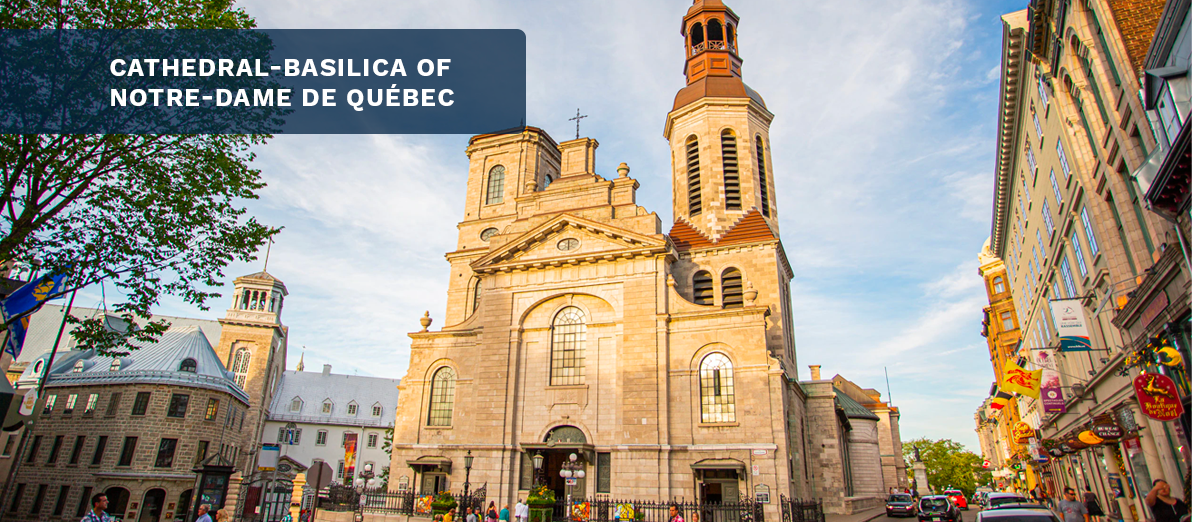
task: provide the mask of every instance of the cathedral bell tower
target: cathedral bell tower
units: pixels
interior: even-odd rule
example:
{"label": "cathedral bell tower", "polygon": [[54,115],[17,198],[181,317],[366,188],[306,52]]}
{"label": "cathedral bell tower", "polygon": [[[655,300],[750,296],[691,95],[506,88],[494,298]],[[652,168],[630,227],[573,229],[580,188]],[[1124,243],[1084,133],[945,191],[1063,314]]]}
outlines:
{"label": "cathedral bell tower", "polygon": [[664,135],[670,142],[672,153],[673,210],[676,222],[686,222],[714,243],[752,211],[758,212],[776,235],[778,230],[770,156],[768,130],[774,115],[768,111],[762,97],[742,82],[738,35],[739,17],[719,0],[696,0],[683,19],[681,33],[684,37],[686,86],[677,94],[672,110],[667,117]]}

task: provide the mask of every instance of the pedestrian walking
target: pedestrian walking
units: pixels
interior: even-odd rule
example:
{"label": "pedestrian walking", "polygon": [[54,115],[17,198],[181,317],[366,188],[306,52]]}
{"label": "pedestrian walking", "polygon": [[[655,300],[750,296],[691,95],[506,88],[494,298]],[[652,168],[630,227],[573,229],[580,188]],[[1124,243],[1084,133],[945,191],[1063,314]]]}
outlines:
{"label": "pedestrian walking", "polygon": [[495,505],[495,501],[490,501],[487,512],[485,517],[487,522],[497,522],[498,514]]}
{"label": "pedestrian walking", "polygon": [[473,508],[469,507],[466,511],[466,522],[479,522],[479,518],[473,509]]}
{"label": "pedestrian walking", "polygon": [[[529,509],[524,499],[519,499],[514,508],[514,516],[517,522],[528,522],[529,513]],[[496,522],[495,520],[488,522]]]}
{"label": "pedestrian walking", "polygon": [[1164,479],[1156,479],[1153,483],[1153,488],[1147,495],[1145,500],[1153,515],[1155,522],[1176,522],[1189,513],[1188,505],[1183,500],[1171,496],[1171,487]]}
{"label": "pedestrian walking", "polygon": [[506,503],[500,511],[499,516],[499,522],[510,522],[510,511],[509,507]]}
{"label": "pedestrian walking", "polygon": [[672,504],[669,509],[669,522],[684,522],[684,518],[680,514],[676,505]]}
{"label": "pedestrian walking", "polygon": [[1100,505],[1096,494],[1092,492],[1090,486],[1086,485],[1086,490],[1083,496],[1083,500],[1090,519],[1093,522],[1100,522],[1100,517],[1104,517],[1104,513]]}
{"label": "pedestrian walking", "polygon": [[198,516],[194,522],[212,522],[212,517],[210,513],[210,505],[204,504],[199,506],[198,511]]}
{"label": "pedestrian walking", "polygon": [[113,520],[111,516],[106,513],[108,505],[108,499],[104,493],[97,493],[91,497],[92,508],[86,512],[80,522],[109,522]]}
{"label": "pedestrian walking", "polygon": [[443,518],[443,522],[452,522],[454,519],[455,510],[456,509],[452,508],[445,513]]}
{"label": "pedestrian walking", "polygon": [[217,511],[216,516],[216,522],[232,522],[232,513],[231,509],[225,507]]}
{"label": "pedestrian walking", "polygon": [[1059,502],[1058,507],[1064,522],[1089,522],[1089,517],[1085,504],[1077,500],[1076,491],[1070,487],[1066,487],[1064,491],[1064,499]]}

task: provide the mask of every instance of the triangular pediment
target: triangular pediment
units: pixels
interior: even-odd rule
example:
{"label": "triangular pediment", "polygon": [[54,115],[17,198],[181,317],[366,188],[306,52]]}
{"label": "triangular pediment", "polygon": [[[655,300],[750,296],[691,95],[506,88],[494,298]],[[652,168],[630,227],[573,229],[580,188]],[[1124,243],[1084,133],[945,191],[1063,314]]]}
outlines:
{"label": "triangular pediment", "polygon": [[611,225],[567,214],[562,214],[526,232],[472,263],[473,270],[480,272],[491,269],[525,266],[539,267],[601,261],[633,256],[666,249],[665,238],[644,235]]}

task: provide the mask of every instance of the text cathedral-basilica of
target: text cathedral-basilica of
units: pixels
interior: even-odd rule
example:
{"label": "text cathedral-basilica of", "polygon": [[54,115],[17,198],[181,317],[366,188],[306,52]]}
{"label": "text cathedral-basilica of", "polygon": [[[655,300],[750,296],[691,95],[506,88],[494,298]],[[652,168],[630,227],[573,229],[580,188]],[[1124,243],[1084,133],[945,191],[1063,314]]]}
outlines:
{"label": "text cathedral-basilica of", "polygon": [[596,140],[584,138],[557,143],[542,130],[528,126],[519,133],[474,136],[466,151],[470,161],[465,207],[456,250],[446,254],[452,269],[443,329],[413,333],[409,370],[401,381],[389,481],[390,489],[457,490],[464,480],[464,456],[472,452],[471,485],[487,484],[488,497],[500,504],[524,498],[534,480],[533,455],[542,454],[544,481],[562,495],[561,464],[574,452],[587,473],[573,488],[574,497],[731,500],[760,493],[805,498],[816,494],[809,448],[806,392],[797,381],[789,283],[793,275],[780,238],[769,134],[772,117],[761,96],[743,83],[736,33],[739,17],[719,0],[697,0],[683,18],[687,86],[678,92],[663,131],[671,147],[674,223],[666,233],[658,216],[635,203],[636,182],[623,163],[612,180],[595,173]]}

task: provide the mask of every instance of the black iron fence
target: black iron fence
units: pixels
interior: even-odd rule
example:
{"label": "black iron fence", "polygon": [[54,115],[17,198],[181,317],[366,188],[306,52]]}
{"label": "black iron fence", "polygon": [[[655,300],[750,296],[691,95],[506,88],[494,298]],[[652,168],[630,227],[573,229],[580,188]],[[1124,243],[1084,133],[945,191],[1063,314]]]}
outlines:
{"label": "black iron fence", "polygon": [[670,508],[674,507],[686,522],[764,522],[763,504],[750,499],[732,502],[703,503],[695,501],[648,501],[602,498],[573,500],[569,510],[565,500],[557,500],[553,507],[552,522],[670,522]]}
{"label": "black iron fence", "polygon": [[[432,511],[432,503],[437,494],[433,492],[416,492],[412,490],[391,492],[383,488],[370,488],[358,489],[347,486],[333,485],[319,492],[318,506],[320,510],[340,512],[357,512],[376,514],[405,515],[424,515],[430,518]],[[462,519],[467,507],[479,510],[483,508],[486,500],[486,485],[463,495],[454,496],[458,504],[456,509]]]}
{"label": "black iron fence", "polygon": [[814,499],[805,500],[803,499],[789,499],[784,495],[780,495],[780,509],[782,518],[782,522],[824,522],[825,520],[822,504],[822,500]]}

